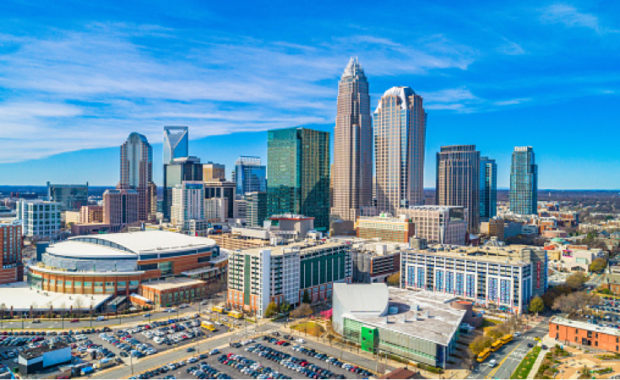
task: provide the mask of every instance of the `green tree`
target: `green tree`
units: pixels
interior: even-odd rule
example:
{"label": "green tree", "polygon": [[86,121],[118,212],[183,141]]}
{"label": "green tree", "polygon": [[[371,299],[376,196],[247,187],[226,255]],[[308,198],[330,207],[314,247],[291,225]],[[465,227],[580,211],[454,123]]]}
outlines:
{"label": "green tree", "polygon": [[590,272],[601,273],[604,271],[607,266],[607,260],[603,258],[595,258],[589,266],[589,270]]}
{"label": "green tree", "polygon": [[534,313],[537,315],[544,310],[545,305],[543,299],[539,296],[535,296],[530,302],[529,308],[528,308],[530,312]]}
{"label": "green tree", "polygon": [[269,318],[277,314],[278,312],[278,307],[274,301],[271,301],[268,305],[265,312],[265,317]]}
{"label": "green tree", "polygon": [[493,339],[488,336],[483,335],[476,337],[469,345],[470,350],[474,355],[478,355],[481,352],[486,348],[490,347],[493,342]]}
{"label": "green tree", "polygon": [[311,299],[309,294],[307,290],[307,289],[303,292],[302,302],[306,304],[310,304],[311,303]]}
{"label": "green tree", "polygon": [[399,286],[400,284],[400,272],[397,272],[387,277],[387,285],[392,286]]}
{"label": "green tree", "polygon": [[587,277],[584,273],[580,272],[577,272],[572,274],[566,279],[565,283],[569,288],[573,290],[577,290],[581,288],[586,281]]}
{"label": "green tree", "polygon": [[285,301],[283,301],[280,305],[280,313],[284,313],[282,314],[288,313],[291,309],[291,304]]}

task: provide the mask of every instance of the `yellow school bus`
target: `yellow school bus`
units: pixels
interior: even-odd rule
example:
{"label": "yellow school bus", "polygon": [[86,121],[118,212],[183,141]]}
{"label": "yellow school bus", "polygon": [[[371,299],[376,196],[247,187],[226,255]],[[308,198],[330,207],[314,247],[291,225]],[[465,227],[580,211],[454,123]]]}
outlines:
{"label": "yellow school bus", "polygon": [[216,330],[215,326],[212,322],[208,321],[202,321],[201,323],[201,327],[210,331],[214,331]]}
{"label": "yellow school bus", "polygon": [[501,339],[498,339],[492,344],[490,348],[492,352],[494,352],[501,348],[503,345],[504,344]]}
{"label": "yellow school bus", "polygon": [[487,359],[491,353],[491,352],[490,348],[487,348],[480,352],[476,359],[478,363],[479,362],[480,363]]}
{"label": "yellow school bus", "polygon": [[224,310],[222,306],[213,306],[212,309],[213,312],[222,313],[224,313]]}
{"label": "yellow school bus", "polygon": [[243,317],[243,313],[239,311],[235,310],[231,310],[228,314],[228,316],[229,316],[236,319],[241,319]]}
{"label": "yellow school bus", "polygon": [[513,335],[511,334],[507,334],[500,338],[503,344],[506,344],[513,340]]}

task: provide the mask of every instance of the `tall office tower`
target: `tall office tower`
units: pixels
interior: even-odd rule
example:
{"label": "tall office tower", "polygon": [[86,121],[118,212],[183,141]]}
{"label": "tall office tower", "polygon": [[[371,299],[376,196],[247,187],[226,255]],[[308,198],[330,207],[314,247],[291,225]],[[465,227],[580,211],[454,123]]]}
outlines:
{"label": "tall office tower", "polygon": [[214,213],[218,215],[222,221],[226,221],[228,219],[236,218],[234,204],[236,196],[236,186],[234,182],[226,181],[222,179],[215,179],[217,180],[204,181],[204,195],[206,206],[209,212],[208,218],[215,219],[218,218],[213,216],[214,209],[220,209]]}
{"label": "tall office tower", "polygon": [[266,167],[261,164],[261,158],[254,156],[241,156],[235,163],[235,169],[233,173],[233,182],[236,182],[236,192],[239,196],[249,192],[266,192]]}
{"label": "tall office tower", "polygon": [[133,189],[108,189],[103,194],[103,217],[104,223],[110,225],[115,230],[118,228],[138,222],[138,201],[139,197],[137,191]]}
{"label": "tall office tower", "polygon": [[263,226],[263,222],[267,219],[267,192],[251,192],[245,194],[245,199],[247,203],[247,224],[250,226]]}
{"label": "tall office tower", "polygon": [[537,166],[535,163],[535,155],[532,147],[527,146],[515,147],[512,156],[510,183],[510,211],[516,214],[524,215],[537,214]]}
{"label": "tall office tower", "polygon": [[487,220],[496,216],[497,202],[497,166],[495,160],[487,157],[480,157],[480,172],[479,176],[480,182],[480,217],[485,220]]}
{"label": "tall office tower", "polygon": [[83,206],[88,204],[88,182],[84,185],[58,184],[51,184],[48,180],[47,184],[48,190],[48,200],[54,202],[60,203],[62,211],[77,211]]}
{"label": "tall office tower", "polygon": [[225,165],[211,162],[203,164],[203,181],[221,180],[225,180],[226,177],[225,172]]}
{"label": "tall office tower", "polygon": [[188,155],[188,126],[164,126],[163,156],[163,161],[164,165],[172,162],[173,159],[187,157]]}
{"label": "tall office tower", "polygon": [[325,231],[329,226],[329,133],[298,127],[268,131],[268,215],[291,213],[314,217],[315,228]]}
{"label": "tall office tower", "polygon": [[153,197],[156,197],[156,193],[153,193],[152,170],[152,148],[146,137],[138,133],[132,132],[120,148],[121,156],[120,162],[121,170],[121,178],[119,186],[122,189],[133,189],[137,191],[138,195],[138,220],[145,221],[153,220],[156,212],[153,208]]}
{"label": "tall office tower", "polygon": [[192,156],[189,157],[175,158],[170,163],[164,164],[164,176],[163,209],[164,219],[170,220],[170,215],[172,203],[172,190],[175,186],[180,184],[184,181],[203,181],[203,168],[199,158]]}
{"label": "tall office tower", "polygon": [[171,223],[186,231],[190,230],[190,220],[201,221],[205,219],[204,206],[204,187],[202,181],[184,181],[180,184],[177,184],[172,190]]}
{"label": "tall office tower", "polygon": [[350,222],[351,229],[359,214],[360,207],[371,205],[372,197],[372,123],[370,113],[370,102],[368,81],[361,66],[356,58],[351,58],[340,80],[338,90],[336,124],[334,130],[334,159],[332,177],[333,187],[331,215],[335,218]]}
{"label": "tall office tower", "polygon": [[22,246],[22,228],[20,224],[16,223],[7,224],[3,223],[0,223],[0,284],[5,284],[23,280]]}
{"label": "tall office tower", "polygon": [[378,212],[389,212],[393,214],[400,208],[423,204],[424,200],[423,191],[423,175],[426,125],[427,115],[423,107],[423,99],[408,87],[393,87],[384,93],[374,114],[373,127],[375,142],[375,158],[376,204]]}
{"label": "tall office tower", "polygon": [[454,146],[443,146],[437,155],[436,178],[436,199],[438,205],[453,206],[464,206],[467,210],[468,230],[471,234],[478,232],[480,216],[480,196],[479,176],[480,168],[480,154],[476,149],[475,145],[456,145]]}

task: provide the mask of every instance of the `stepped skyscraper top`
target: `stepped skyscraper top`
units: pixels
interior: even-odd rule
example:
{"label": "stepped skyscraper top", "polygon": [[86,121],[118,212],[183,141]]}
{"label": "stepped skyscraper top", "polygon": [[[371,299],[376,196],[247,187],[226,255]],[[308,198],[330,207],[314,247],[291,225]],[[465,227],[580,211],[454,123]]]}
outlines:
{"label": "stepped skyscraper top", "polygon": [[351,76],[360,75],[365,76],[364,71],[360,63],[359,62],[357,57],[351,57],[344,71],[343,76]]}

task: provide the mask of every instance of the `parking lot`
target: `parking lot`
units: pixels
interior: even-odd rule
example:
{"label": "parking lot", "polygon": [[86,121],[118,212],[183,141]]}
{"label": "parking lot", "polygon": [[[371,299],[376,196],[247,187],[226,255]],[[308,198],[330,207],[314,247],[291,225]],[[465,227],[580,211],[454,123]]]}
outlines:
{"label": "parking lot", "polygon": [[251,339],[239,342],[232,342],[229,347],[220,350],[216,349],[206,353],[197,353],[188,359],[166,364],[134,377],[139,379],[156,378],[197,378],[201,379],[212,378],[222,379],[235,378],[249,379],[278,378],[282,379],[299,378],[367,378],[373,375],[365,369],[356,366],[342,361],[311,348],[303,343],[295,341],[291,336],[276,335],[265,335],[256,340]]}

